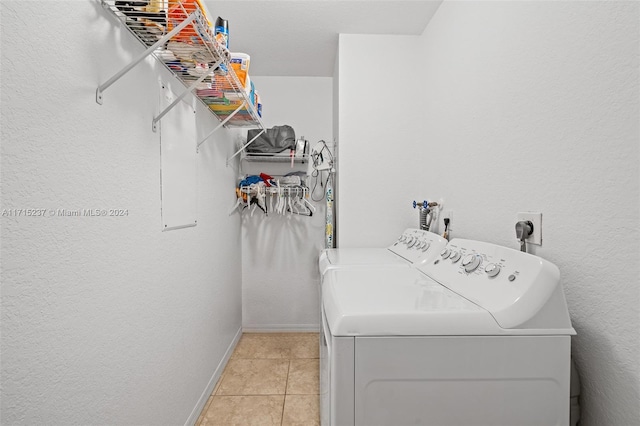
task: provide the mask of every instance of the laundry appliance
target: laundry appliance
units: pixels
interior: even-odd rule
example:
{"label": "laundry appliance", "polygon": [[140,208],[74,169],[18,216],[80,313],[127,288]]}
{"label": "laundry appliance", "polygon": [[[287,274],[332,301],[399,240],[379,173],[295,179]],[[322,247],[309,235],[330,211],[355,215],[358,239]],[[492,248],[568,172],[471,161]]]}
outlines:
{"label": "laundry appliance", "polygon": [[548,261],[526,253],[479,241],[454,239],[434,258],[414,268],[352,268],[328,270],[323,287],[320,368],[321,400],[321,424],[325,425],[440,425],[569,425],[570,341],[575,332],[571,325],[557,267]]}
{"label": "laundry appliance", "polygon": [[447,240],[434,233],[422,229],[407,228],[393,244],[385,248],[347,248],[327,249],[322,251],[319,258],[319,268],[322,277],[328,270],[355,266],[360,267],[410,267],[414,264],[423,262],[432,257],[438,255],[447,244]]}

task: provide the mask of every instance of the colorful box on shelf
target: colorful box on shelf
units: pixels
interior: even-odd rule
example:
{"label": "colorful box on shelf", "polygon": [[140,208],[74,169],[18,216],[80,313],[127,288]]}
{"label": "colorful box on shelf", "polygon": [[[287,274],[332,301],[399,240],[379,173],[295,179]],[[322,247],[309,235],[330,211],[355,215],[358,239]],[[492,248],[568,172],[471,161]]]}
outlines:
{"label": "colorful box on shelf", "polygon": [[[209,107],[213,112],[221,118],[225,118],[227,116],[231,114],[238,109],[243,102],[239,100],[229,101],[229,104],[217,104],[219,103],[210,104]],[[234,121],[241,120],[247,121],[251,121],[254,119],[250,112],[246,106],[245,106],[237,112],[233,118]]]}
{"label": "colorful box on shelf", "polygon": [[[173,37],[172,40],[180,42],[201,44],[203,40],[215,40],[211,31],[211,23],[209,19],[204,5],[198,0],[168,0],[168,7],[167,18],[168,30],[170,31],[177,26],[189,16],[193,11],[198,13],[196,20],[202,25],[189,25]],[[209,32],[205,35],[203,32]]]}
{"label": "colorful box on shelf", "polygon": [[237,52],[230,52],[230,64],[236,75],[240,83],[243,87],[247,88],[247,82],[249,71],[250,59],[250,55],[245,53]]}
{"label": "colorful box on shelf", "polygon": [[[166,47],[178,58],[183,61],[190,61],[196,63],[212,63],[217,61],[221,58],[227,62],[229,58],[229,53],[227,48],[216,41],[215,32],[213,28],[205,5],[199,0],[168,0],[167,27],[169,32],[181,23],[192,13],[196,14],[194,22],[183,29],[170,40]],[[227,65],[221,64],[220,67]]]}

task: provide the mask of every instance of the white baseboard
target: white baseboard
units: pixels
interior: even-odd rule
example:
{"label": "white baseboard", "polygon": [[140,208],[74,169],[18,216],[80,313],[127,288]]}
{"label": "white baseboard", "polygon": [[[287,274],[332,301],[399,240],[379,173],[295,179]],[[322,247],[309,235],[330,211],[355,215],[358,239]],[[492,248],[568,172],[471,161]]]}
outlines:
{"label": "white baseboard", "polygon": [[195,425],[203,408],[208,400],[226,365],[242,335],[243,329],[239,328],[231,343],[227,349],[222,359],[218,365],[196,405],[185,423],[185,426],[190,426]]}
{"label": "white baseboard", "polygon": [[294,325],[288,324],[248,324],[243,326],[243,332],[259,332],[263,333],[286,332],[319,332],[319,324],[298,324]]}

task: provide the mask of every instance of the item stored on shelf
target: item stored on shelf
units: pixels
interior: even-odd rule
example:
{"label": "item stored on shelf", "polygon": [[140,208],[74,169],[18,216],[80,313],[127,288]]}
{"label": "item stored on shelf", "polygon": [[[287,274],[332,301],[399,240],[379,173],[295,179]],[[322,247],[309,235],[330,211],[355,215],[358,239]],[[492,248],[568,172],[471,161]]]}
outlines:
{"label": "item stored on shelf", "polygon": [[[150,56],[155,57],[187,88],[152,119],[152,131],[157,131],[160,120],[186,96],[194,92],[219,121],[218,125],[199,140],[197,146],[200,146],[222,127],[254,127],[265,128],[255,107],[255,100],[249,99],[252,91],[243,87],[233,71],[229,66],[230,56],[228,49],[216,41],[213,27],[206,21],[206,7],[203,0],[100,0],[101,5],[123,24],[122,26],[147,48],[143,54],[138,56],[119,71],[96,87],[96,102],[102,106],[104,98],[104,92],[136,66]],[[182,30],[189,30],[191,34],[198,34],[197,38],[186,38],[182,41],[174,39],[176,35],[183,36]],[[222,90],[217,81],[221,78],[229,82],[230,90]],[[227,159],[227,164],[244,150],[244,145]],[[219,66],[226,66],[226,71],[223,76],[218,75]],[[168,23],[169,9],[171,9],[172,22]],[[162,31],[163,23],[166,28]]]}
{"label": "item stored on shelf", "polygon": [[250,81],[249,87],[248,89],[250,101],[254,106],[256,105],[255,86],[253,82],[254,81]]}
{"label": "item stored on shelf", "polygon": [[198,13],[197,20],[201,21],[201,25],[189,25],[171,39],[175,41],[187,43],[201,44],[203,40],[211,39],[207,35],[198,33],[198,31],[211,31],[211,24],[206,14],[206,10],[200,0],[168,0],[167,27],[169,31],[178,25],[194,12]]}
{"label": "item stored on shelf", "polygon": [[230,62],[231,66],[234,70],[241,84],[247,89],[247,79],[249,71],[250,59],[250,55],[245,53],[237,52],[231,52],[230,54],[231,58]]}
{"label": "item stored on shelf", "polygon": [[262,117],[262,105],[260,96],[257,90],[255,90],[255,99],[256,111],[259,117]]}
{"label": "item stored on shelf", "polygon": [[[246,148],[247,152],[254,153],[279,153],[288,149],[294,151],[296,148],[295,130],[290,125],[283,125],[281,126],[275,126],[266,130],[261,134]],[[247,140],[252,140],[262,130],[256,129],[248,130]]]}
{"label": "item stored on shelf", "polygon": [[125,22],[128,27],[135,33],[140,40],[148,46],[152,45],[165,34],[166,24],[166,12],[163,8],[165,4],[160,0],[143,1],[135,0],[116,0],[114,6],[126,17]]}
{"label": "item stored on shelf", "polygon": [[225,75],[215,74],[212,80],[212,88],[214,88],[226,92],[235,92],[244,91],[244,87],[242,87],[236,79],[229,78]]}
{"label": "item stored on shelf", "polygon": [[215,34],[215,38],[218,43],[228,49],[229,47],[229,27],[227,19],[222,19],[221,17],[217,17],[214,30]]}
{"label": "item stored on shelf", "polygon": [[167,49],[177,58],[184,61],[195,63],[205,63],[214,62],[216,58],[210,49],[205,48],[200,44],[172,40],[167,43]]}
{"label": "item stored on shelf", "polygon": [[234,124],[239,125],[244,122],[251,123],[254,119],[246,106],[242,108],[237,112],[235,112],[241,105],[243,101],[239,100],[229,100],[226,98],[221,98],[210,100],[202,98],[204,102],[208,104],[210,109],[222,120],[235,113],[233,117]]}
{"label": "item stored on shelf", "polygon": [[309,146],[308,141],[303,137],[305,136],[301,136],[297,139],[296,144],[296,151],[295,155],[298,156],[303,156],[308,155]]}

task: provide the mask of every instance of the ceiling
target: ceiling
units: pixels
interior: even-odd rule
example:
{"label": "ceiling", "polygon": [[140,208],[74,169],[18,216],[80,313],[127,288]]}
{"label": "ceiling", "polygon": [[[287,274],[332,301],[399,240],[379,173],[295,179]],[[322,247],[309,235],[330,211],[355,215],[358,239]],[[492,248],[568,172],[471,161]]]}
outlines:
{"label": "ceiling", "polygon": [[229,21],[229,47],[232,52],[243,52],[251,55],[250,74],[256,76],[332,76],[338,44],[338,34],[381,34],[420,35],[443,0],[285,0],[202,0],[206,6],[212,22],[219,16]]}

